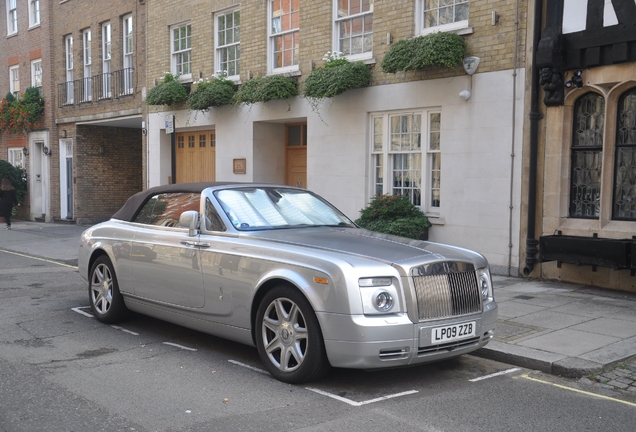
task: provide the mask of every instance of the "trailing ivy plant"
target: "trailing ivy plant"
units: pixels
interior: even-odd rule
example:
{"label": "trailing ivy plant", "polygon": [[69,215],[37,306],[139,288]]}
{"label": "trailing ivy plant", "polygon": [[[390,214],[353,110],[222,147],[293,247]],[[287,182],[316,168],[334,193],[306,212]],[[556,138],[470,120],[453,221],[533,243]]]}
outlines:
{"label": "trailing ivy plant", "polygon": [[360,62],[350,62],[338,52],[328,52],[323,58],[325,61],[324,67],[313,70],[304,82],[303,95],[308,100],[315,111],[325,98],[332,98],[348,90],[365,86],[369,84],[371,77],[371,71],[369,67]]}
{"label": "trailing ivy plant", "polygon": [[358,225],[369,230],[383,233],[397,235],[408,238],[419,239],[420,237],[431,224],[427,216],[418,209],[410,200],[408,196],[402,195],[380,195],[374,197],[366,208],[360,210],[361,217],[354,222]]}
{"label": "trailing ivy plant", "polygon": [[272,100],[286,100],[298,95],[297,81],[293,79],[280,75],[270,75],[263,77],[257,77],[249,80],[241,85],[234,97],[234,103],[237,104],[243,103],[248,105],[260,102],[266,102]]}
{"label": "trailing ivy plant", "polygon": [[466,51],[466,45],[464,39],[459,35],[455,33],[443,32],[435,32],[426,35],[407,40],[402,40],[393,44],[385,56],[381,64],[383,71],[390,73],[395,73],[401,71],[419,70],[431,67],[440,67],[455,68],[461,63]]}
{"label": "trailing ivy plant", "polygon": [[187,97],[187,105],[191,110],[202,111],[207,111],[212,107],[216,107],[224,105],[231,104],[237,89],[236,83],[226,78],[227,74],[224,72],[217,72],[212,80],[206,81],[200,80],[195,90]]}
{"label": "trailing ivy plant", "polygon": [[34,87],[30,87],[25,90],[24,96],[16,98],[13,94],[8,93],[0,103],[0,131],[12,134],[27,134],[33,130],[41,128],[42,124],[44,109],[44,101],[38,88]]}
{"label": "trailing ivy plant", "polygon": [[164,76],[159,84],[148,91],[145,101],[146,105],[165,105],[172,106],[187,99],[187,92],[184,86],[178,81],[179,76],[165,71]]}

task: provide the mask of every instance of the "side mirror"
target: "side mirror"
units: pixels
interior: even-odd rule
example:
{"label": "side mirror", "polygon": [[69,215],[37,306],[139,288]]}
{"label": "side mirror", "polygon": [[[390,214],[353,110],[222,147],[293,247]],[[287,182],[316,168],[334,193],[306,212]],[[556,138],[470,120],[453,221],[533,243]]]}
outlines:
{"label": "side mirror", "polygon": [[199,226],[199,212],[192,210],[186,211],[181,214],[179,220],[179,227],[189,228],[189,236],[192,237],[198,234]]}

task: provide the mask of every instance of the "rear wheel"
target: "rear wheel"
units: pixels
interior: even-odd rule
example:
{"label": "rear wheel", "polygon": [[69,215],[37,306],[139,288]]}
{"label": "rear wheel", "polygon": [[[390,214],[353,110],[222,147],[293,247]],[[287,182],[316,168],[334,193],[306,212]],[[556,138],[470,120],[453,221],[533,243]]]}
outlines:
{"label": "rear wheel", "polygon": [[314,311],[305,297],[299,291],[287,286],[278,286],[266,294],[259,306],[256,319],[257,331],[256,341],[259,354],[272,376],[281,381],[289,383],[301,383],[319,379],[329,371],[330,367],[327,359],[320,327]]}
{"label": "rear wheel", "polygon": [[127,311],[122,295],[120,293],[114,269],[110,260],[107,256],[100,256],[94,263],[91,269],[89,283],[89,300],[92,312],[99,321],[107,323],[112,323],[123,319]]}

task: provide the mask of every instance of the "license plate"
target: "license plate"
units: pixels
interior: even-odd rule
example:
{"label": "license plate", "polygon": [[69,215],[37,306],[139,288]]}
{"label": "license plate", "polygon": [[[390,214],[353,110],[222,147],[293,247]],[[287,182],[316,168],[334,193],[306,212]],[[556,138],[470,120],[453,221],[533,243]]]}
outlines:
{"label": "license plate", "polygon": [[437,327],[432,329],[431,344],[437,344],[444,343],[467,338],[474,337],[476,330],[476,322],[466,322],[466,323]]}

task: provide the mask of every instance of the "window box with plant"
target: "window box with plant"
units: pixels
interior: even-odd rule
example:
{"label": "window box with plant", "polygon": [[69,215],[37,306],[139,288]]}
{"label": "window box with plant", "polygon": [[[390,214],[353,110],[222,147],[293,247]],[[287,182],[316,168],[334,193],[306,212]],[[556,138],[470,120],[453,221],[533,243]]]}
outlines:
{"label": "window box with plant", "polygon": [[191,110],[202,111],[207,111],[212,107],[218,107],[232,103],[237,87],[234,81],[227,79],[227,71],[221,71],[216,73],[213,79],[204,81],[201,79],[196,86],[195,90],[187,97],[187,105]]}
{"label": "window box with plant", "polygon": [[354,222],[361,227],[373,231],[415,239],[428,240],[428,229],[431,225],[429,218],[416,207],[406,195],[379,195],[374,197],[366,208],[360,210],[361,217]]}
{"label": "window box with plant", "polygon": [[371,71],[369,67],[361,62],[350,62],[341,53],[335,52],[328,52],[323,58],[325,62],[324,67],[313,70],[304,83],[303,96],[309,100],[311,105],[315,108],[326,98],[332,98],[348,90],[366,86],[369,85],[371,77]]}
{"label": "window box with plant", "polygon": [[179,76],[168,72],[165,72],[161,82],[148,91],[145,101],[146,105],[162,105],[173,106],[187,99],[188,93],[184,85],[179,80]]}
{"label": "window box with plant", "polygon": [[44,101],[38,88],[34,87],[28,87],[22,97],[16,97],[10,93],[5,96],[0,103],[0,131],[10,134],[26,134],[37,129],[42,128],[42,123],[44,111]]}
{"label": "window box with plant", "polygon": [[298,88],[296,80],[282,75],[269,75],[269,76],[253,78],[242,84],[234,97],[234,103],[239,104],[243,103],[248,105],[260,102],[266,102],[272,100],[286,100],[294,97],[298,95]]}
{"label": "window box with plant", "polygon": [[385,56],[381,64],[382,70],[388,73],[394,73],[402,71],[422,70],[427,68],[438,67],[455,68],[460,65],[464,57],[466,49],[466,45],[463,37],[455,33],[449,32],[435,32],[426,35],[407,40],[402,40],[393,44]]}

